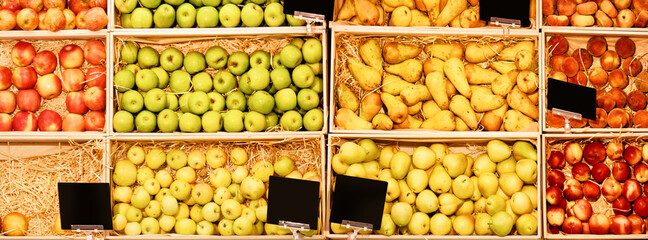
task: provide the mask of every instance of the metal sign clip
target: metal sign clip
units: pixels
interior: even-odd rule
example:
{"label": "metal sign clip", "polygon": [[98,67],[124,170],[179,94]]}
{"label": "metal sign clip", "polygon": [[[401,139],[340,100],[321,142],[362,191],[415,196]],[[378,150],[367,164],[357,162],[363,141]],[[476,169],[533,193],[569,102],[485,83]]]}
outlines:
{"label": "metal sign clip", "polygon": [[313,35],[312,26],[315,23],[319,23],[317,22],[324,24],[325,22],[325,16],[320,14],[316,14],[298,11],[294,11],[294,17],[298,19],[305,20],[306,22],[307,31],[309,35]]}
{"label": "metal sign clip", "polygon": [[292,232],[294,240],[299,240],[303,239],[303,235],[300,231],[305,231],[310,229],[309,224],[293,222],[289,221],[280,220],[279,222],[279,226],[288,229]]}
{"label": "metal sign clip", "polygon": [[569,134],[571,133],[570,119],[578,120],[582,120],[582,115],[578,113],[573,112],[555,108],[552,108],[552,113],[562,117],[565,119],[564,133]]}
{"label": "metal sign clip", "polygon": [[503,33],[505,37],[508,37],[510,30],[510,28],[520,28],[521,26],[521,20],[503,18],[493,17],[491,17],[490,22],[495,25],[497,26],[501,26],[503,29]]}
{"label": "metal sign clip", "polygon": [[365,223],[347,220],[342,220],[342,221],[341,225],[349,229],[351,229],[354,231],[351,233],[349,233],[347,240],[354,240],[358,237],[357,236],[360,231],[372,231],[373,229],[373,225],[369,223]]}

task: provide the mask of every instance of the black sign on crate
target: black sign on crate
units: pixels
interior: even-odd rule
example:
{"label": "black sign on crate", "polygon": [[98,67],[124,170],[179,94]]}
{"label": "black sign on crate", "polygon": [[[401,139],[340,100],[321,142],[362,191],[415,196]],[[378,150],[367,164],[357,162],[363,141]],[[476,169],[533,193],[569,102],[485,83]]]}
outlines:
{"label": "black sign on crate", "polygon": [[326,20],[331,21],[333,18],[333,9],[335,4],[334,0],[307,1],[300,0],[284,0],[284,13],[293,15],[298,16],[306,17],[314,15],[318,15],[324,18],[320,20]]}
{"label": "black sign on crate", "polygon": [[355,177],[343,175],[337,175],[335,182],[335,188],[332,195],[332,201],[330,222],[337,223],[355,228],[363,228],[368,226],[369,230],[375,230],[380,229],[381,225],[388,182]]}
{"label": "black sign on crate", "polygon": [[269,180],[268,195],[268,203],[267,222],[289,228],[294,229],[304,228],[303,230],[318,229],[320,182],[305,180],[279,177],[271,176]]}
{"label": "black sign on crate", "polygon": [[522,0],[479,0],[479,11],[480,19],[489,22],[498,22],[508,24],[515,22],[517,26],[528,27],[532,24],[529,19],[530,1]]}
{"label": "black sign on crate", "polygon": [[59,182],[58,185],[61,225],[62,229],[71,230],[82,230],[86,231],[107,230],[113,230],[112,224],[111,207],[110,187],[109,183],[73,183]]}
{"label": "black sign on crate", "polygon": [[575,114],[587,119],[596,120],[596,90],[592,88],[550,78],[548,78],[547,99],[547,105],[549,110],[556,111],[564,111]]}

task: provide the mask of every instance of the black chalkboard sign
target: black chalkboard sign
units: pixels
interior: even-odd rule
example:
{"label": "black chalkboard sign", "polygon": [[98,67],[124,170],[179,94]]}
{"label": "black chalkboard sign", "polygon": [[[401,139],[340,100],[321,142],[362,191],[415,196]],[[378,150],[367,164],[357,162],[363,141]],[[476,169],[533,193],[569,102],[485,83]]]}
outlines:
{"label": "black chalkboard sign", "polygon": [[269,180],[267,223],[281,225],[279,221],[285,221],[302,224],[308,224],[309,229],[317,229],[318,225],[319,209],[319,197],[320,183],[315,181],[279,177],[271,176]]}
{"label": "black chalkboard sign", "polygon": [[[90,226],[103,226],[103,230],[112,230],[111,202],[110,191],[110,187],[109,183],[71,183],[59,182],[58,187],[60,211],[61,223],[61,228],[68,230],[78,230],[72,228],[73,225]],[[82,230],[93,230],[91,229],[79,229]]]}
{"label": "black chalkboard sign", "polygon": [[381,225],[388,182],[382,181],[374,180],[343,175],[337,175],[335,182],[335,188],[332,197],[331,215],[330,222],[342,224],[344,220],[362,223],[368,223],[372,225],[372,229],[376,230],[380,229]]}
{"label": "black chalkboard sign", "polygon": [[596,120],[596,89],[562,81],[550,78],[548,78],[547,101],[548,110],[557,109],[563,110],[575,113],[581,114],[583,118],[594,120]]}
{"label": "black chalkboard sign", "polygon": [[532,24],[529,19],[530,1],[526,0],[479,0],[479,10],[480,20],[491,22],[493,18],[497,18],[519,20],[522,27],[528,27]]}
{"label": "black chalkboard sign", "polygon": [[308,1],[298,0],[284,0],[284,13],[287,14],[295,15],[295,11],[308,13],[322,15],[326,18],[324,19],[331,21],[333,18],[333,12],[335,1],[333,0]]}

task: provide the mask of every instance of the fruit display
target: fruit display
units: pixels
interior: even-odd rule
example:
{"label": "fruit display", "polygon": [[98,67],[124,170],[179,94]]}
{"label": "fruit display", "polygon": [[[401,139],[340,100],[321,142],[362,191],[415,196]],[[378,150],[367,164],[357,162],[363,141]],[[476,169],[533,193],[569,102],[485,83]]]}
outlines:
{"label": "fruit display", "polygon": [[[570,120],[570,125],[574,128],[612,128],[616,129],[625,128],[648,128],[648,111],[646,111],[646,98],[648,73],[643,69],[642,58],[646,51],[642,46],[647,40],[639,38],[600,36],[576,36],[556,34],[547,36],[547,57],[546,61],[547,71],[547,77],[572,83],[595,88],[597,92],[596,97],[596,119]],[[565,119],[548,110],[546,114],[546,123],[549,128],[563,128]]]}
{"label": "fruit display", "polygon": [[78,29],[87,29],[93,31],[104,29],[108,23],[108,17],[106,13],[107,5],[108,0],[7,0],[3,0],[0,5],[0,31],[13,30],[48,30],[52,32],[56,32],[61,30]]}
{"label": "fruit display", "polygon": [[0,131],[75,131],[104,131],[105,119],[106,94],[105,90],[106,82],[106,48],[102,40],[72,40],[50,41],[43,40],[29,41],[12,41],[0,41],[0,49],[6,49],[0,52]]}
{"label": "fruit display", "polygon": [[[539,179],[537,172],[538,154],[533,140],[453,141],[449,143],[440,142],[415,142],[369,139],[341,139],[332,146],[329,171],[334,182],[336,176],[341,174],[385,181],[388,183],[384,210],[380,229],[376,229],[373,233],[385,235],[494,235],[504,236],[512,234],[521,235],[538,235],[538,202],[540,198],[536,186]],[[346,233],[351,230],[331,222],[330,231],[335,234]],[[328,187],[335,191],[333,182]],[[361,232],[361,234],[372,234],[372,232]]]}
{"label": "fruit display", "polygon": [[596,136],[562,137],[548,137],[545,151],[546,159],[546,179],[544,188],[546,192],[546,234],[644,234],[646,230],[646,217],[648,217],[648,183],[648,166],[645,161],[648,157],[648,144],[638,135],[633,136],[607,137]]}
{"label": "fruit display", "polygon": [[371,37],[338,33],[336,39],[335,67],[333,105],[335,127],[340,130],[358,130],[425,129],[443,131],[538,131],[537,122],[539,118],[538,102],[539,98],[538,59],[536,48],[536,38],[526,37],[511,37],[503,39],[495,37],[466,37],[462,39],[436,36],[424,37]]}
{"label": "fruit display", "polygon": [[[282,235],[291,234],[290,230],[267,223],[267,191],[269,177],[274,176],[319,181],[322,173],[322,138],[310,138],[291,141],[237,142],[175,142],[171,141],[150,143],[117,142],[113,144],[112,166],[113,200],[113,228],[120,234],[130,235],[174,233],[182,235],[219,235],[223,236],[256,235]],[[318,230],[302,231],[306,235],[318,234]]]}
{"label": "fruit display", "polygon": [[594,1],[584,0],[542,0],[542,12],[544,19],[544,25],[553,26],[565,26],[588,27],[595,26],[599,27],[646,28],[648,21],[648,1],[644,0],[598,0]]}
{"label": "fruit display", "polygon": [[39,236],[72,235],[72,233],[62,231],[60,226],[58,194],[57,182],[107,182],[108,178],[104,179],[107,171],[107,162],[104,156],[105,142],[101,140],[92,140],[94,141],[80,142],[73,141],[28,143],[26,142],[5,142],[3,147],[0,151],[0,189],[3,193],[0,203],[0,236]]}
{"label": "fruit display", "polygon": [[[486,26],[486,21],[480,21],[479,12],[479,0],[345,0],[341,1],[335,1],[343,4],[338,5],[336,21],[347,21],[354,24],[364,25],[385,26],[421,26],[473,28]],[[535,23],[536,7],[535,5],[536,1],[532,0],[529,15],[532,23]]]}
{"label": "fruit display", "polygon": [[152,44],[129,41],[118,47],[117,67],[114,74],[115,100],[115,113],[113,117],[114,132],[201,132],[223,132],[299,131],[321,131],[324,123],[323,102],[323,46],[318,38],[284,38],[251,40],[231,39],[219,39],[208,41],[181,42],[173,44]]}
{"label": "fruit display", "polygon": [[250,1],[236,0],[231,1],[211,0],[167,0],[163,1],[155,0],[115,0],[116,15],[115,19],[117,27],[126,28],[205,28],[223,27],[227,28],[236,27],[259,27],[298,26],[306,25],[306,21],[284,13],[284,8],[281,1],[273,0],[254,0]]}

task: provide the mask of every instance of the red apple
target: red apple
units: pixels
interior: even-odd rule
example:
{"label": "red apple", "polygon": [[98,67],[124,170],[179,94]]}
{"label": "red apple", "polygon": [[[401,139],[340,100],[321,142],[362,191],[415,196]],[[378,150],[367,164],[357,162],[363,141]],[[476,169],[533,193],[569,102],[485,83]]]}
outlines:
{"label": "red apple", "polygon": [[548,223],[552,226],[561,226],[563,223],[565,219],[565,213],[564,209],[556,206],[548,206],[547,215]]}
{"label": "red apple", "polygon": [[71,113],[81,114],[85,114],[88,110],[88,109],[84,102],[84,92],[82,91],[78,91],[76,92],[69,92],[66,97],[66,104],[67,110]]}
{"label": "red apple", "polygon": [[85,76],[82,70],[75,68],[71,69],[67,69],[62,72],[62,84],[64,89],[69,92],[79,91],[79,90],[83,89],[85,80],[86,80]]}
{"label": "red apple", "polygon": [[5,31],[14,29],[16,26],[16,14],[12,11],[5,9],[0,9],[0,31]]}
{"label": "red apple", "polygon": [[96,65],[101,65],[105,63],[106,57],[106,49],[104,43],[98,40],[89,40],[84,47],[84,56],[86,61],[91,64]]}
{"label": "red apple", "polygon": [[64,0],[43,0],[44,7],[48,9],[55,8],[62,10],[65,9],[66,3],[66,1]]}
{"label": "red apple", "polygon": [[591,172],[592,177],[597,183],[601,183],[607,178],[610,176],[610,170],[608,166],[606,164],[602,163],[596,163],[592,168],[590,172]]}
{"label": "red apple", "polygon": [[35,56],[35,49],[32,45],[31,43],[20,41],[13,46],[11,52],[11,58],[14,64],[18,66],[23,67],[28,65],[31,64]]}
{"label": "red apple", "polygon": [[645,163],[641,163],[633,167],[633,174],[635,178],[638,182],[643,183],[648,182],[648,165],[644,164]]}
{"label": "red apple", "polygon": [[49,74],[38,78],[36,86],[36,89],[40,95],[42,97],[46,99],[51,99],[58,96],[61,92],[61,82],[59,78],[54,74]]}
{"label": "red apple", "polygon": [[20,4],[23,9],[28,8],[29,8],[33,9],[37,11],[41,11],[43,8],[44,7],[43,0],[19,0]]}
{"label": "red apple", "polygon": [[583,221],[585,222],[582,222],[582,228],[583,226],[582,234],[591,234],[590,227],[589,228],[589,223],[587,221]]}
{"label": "red apple", "polygon": [[564,151],[565,160],[572,165],[582,160],[583,152],[582,148],[581,147],[578,143],[574,142],[570,142],[565,146]]}
{"label": "red apple", "polygon": [[85,91],[84,98],[84,102],[87,107],[91,110],[100,111],[104,109],[106,105],[106,94],[104,89],[100,87],[91,87]]}
{"label": "red apple", "polygon": [[616,162],[613,166],[612,171],[612,175],[617,181],[621,182],[625,182],[630,176],[630,170],[629,165],[623,162]]}
{"label": "red apple", "polygon": [[0,113],[0,131],[11,131],[12,129],[12,123],[13,121],[12,116],[6,113]]}
{"label": "red apple", "polygon": [[86,84],[88,87],[92,87],[96,86],[98,87],[105,88],[106,86],[106,68],[103,66],[96,66],[88,69],[85,74]]}
{"label": "red apple", "polygon": [[578,162],[573,165],[572,170],[572,174],[574,178],[575,179],[581,182],[583,182],[590,178],[590,170],[588,165],[582,162]]}
{"label": "red apple", "polygon": [[640,149],[634,146],[627,146],[624,152],[624,159],[629,165],[634,166],[639,163],[642,159],[642,153]]}
{"label": "red apple", "polygon": [[586,198],[590,200],[595,201],[600,197],[600,186],[596,183],[590,180],[585,182],[582,185],[583,193]]}
{"label": "red apple", "polygon": [[622,215],[627,216],[631,213],[632,209],[632,207],[629,201],[623,196],[621,196],[612,202],[612,204],[613,210],[616,215]]}
{"label": "red apple", "polygon": [[612,217],[611,218],[611,224],[610,229],[611,233],[616,234],[629,234],[631,231],[631,224],[627,217],[622,215],[617,215]]}
{"label": "red apple", "polygon": [[33,60],[33,66],[36,72],[40,75],[45,75],[51,73],[53,73],[57,66],[57,60],[56,56],[53,52],[46,50],[42,51],[41,51],[36,54]]}
{"label": "red apple", "polygon": [[78,29],[87,29],[86,20],[85,21],[85,16],[89,9],[83,9],[77,13],[75,20],[75,24]]}
{"label": "red apple", "polygon": [[577,218],[573,216],[570,216],[565,219],[562,225],[562,231],[568,234],[581,234],[582,232],[582,221]]}
{"label": "red apple", "polygon": [[549,158],[547,160],[549,166],[553,168],[560,169],[564,168],[565,164],[565,158],[563,153],[559,151],[552,151],[550,154]]}
{"label": "red apple", "polygon": [[586,145],[583,150],[583,157],[585,161],[591,165],[593,165],[604,160],[605,160],[606,154],[606,149],[604,145],[600,142],[593,142]]}
{"label": "red apple", "polygon": [[0,4],[0,8],[13,12],[20,10],[21,8],[19,0],[5,0]]}
{"label": "red apple", "polygon": [[40,11],[42,12],[38,12],[38,17],[39,21],[38,25],[37,30],[48,30],[48,27],[45,22],[45,19],[47,11]]}
{"label": "red apple", "polygon": [[65,27],[66,22],[66,18],[62,10],[58,8],[51,8],[47,10],[44,21],[49,31],[56,32],[64,29]]}
{"label": "red apple", "polygon": [[615,179],[612,177],[608,177],[603,183],[601,188],[601,192],[603,196],[608,202],[612,202],[621,196],[622,192],[622,187],[620,183]]}
{"label": "red apple", "polygon": [[622,142],[618,141],[612,141],[607,144],[606,153],[608,158],[612,159],[613,160],[618,160],[622,158],[623,156],[624,147]]}
{"label": "red apple", "polygon": [[59,61],[60,65],[67,69],[78,68],[82,66],[84,62],[84,53],[82,48],[77,45],[71,44],[65,46],[60,50],[59,55]]}
{"label": "red apple", "polygon": [[37,119],[36,115],[32,112],[26,111],[20,111],[14,115],[13,120],[12,127],[13,125],[13,131],[36,131],[37,129]]}
{"label": "red apple", "polygon": [[596,234],[607,234],[609,231],[610,226],[610,222],[608,218],[604,215],[603,214],[595,213],[590,217],[589,222],[588,221],[590,227],[591,233]]}
{"label": "red apple", "polygon": [[83,115],[78,114],[70,113],[63,118],[62,126],[62,130],[65,131],[83,131],[85,130],[84,123],[84,119]]}
{"label": "red apple", "polygon": [[72,10],[68,9],[64,9],[63,12],[65,16],[66,20],[65,29],[67,30],[71,29],[74,29],[76,25],[76,16],[74,12]]}
{"label": "red apple", "polygon": [[35,71],[32,66],[28,66],[26,67],[17,67],[14,71],[12,77],[12,81],[16,88],[21,89],[29,89],[34,88],[35,85],[38,77]]}
{"label": "red apple", "polygon": [[574,205],[573,206],[573,212],[575,217],[582,221],[588,221],[590,218],[593,212],[591,204],[587,200],[583,199],[578,199],[580,200],[576,200]]}
{"label": "red apple", "polygon": [[551,187],[547,188],[546,193],[547,202],[551,205],[559,205],[562,201],[563,197],[562,192],[557,186],[549,186]]}
{"label": "red apple", "polygon": [[88,131],[103,131],[105,123],[105,115],[103,112],[97,111],[91,111],[86,114],[84,118],[85,126],[85,130]]}
{"label": "red apple", "polygon": [[16,13],[16,23],[19,28],[23,30],[27,30],[28,31],[36,29],[39,25],[39,16],[38,12],[33,9],[29,8],[24,8],[22,9]]}
{"label": "red apple", "polygon": [[103,8],[105,11],[107,8],[107,0],[89,0],[89,4],[91,8],[98,7]]}
{"label": "red apple", "polygon": [[60,115],[54,111],[50,110],[44,110],[39,114],[38,121],[38,127],[40,131],[60,131],[62,127],[62,119]]}
{"label": "red apple", "polygon": [[632,214],[628,216],[628,219],[631,223],[631,228],[632,226],[631,234],[641,234],[645,233],[645,222],[642,218],[635,214]]}
{"label": "red apple", "polygon": [[642,189],[641,185],[637,180],[633,179],[628,179],[623,185],[623,195],[627,200],[631,202],[636,200],[642,193]]}
{"label": "red apple", "polygon": [[11,70],[8,68],[4,66],[0,66],[0,90],[5,90],[9,88],[12,84],[12,79],[11,81],[12,75],[13,75]]}
{"label": "red apple", "polygon": [[560,188],[562,188],[564,184],[565,180],[565,176],[563,172],[561,170],[555,169],[551,169],[547,174],[547,181],[549,186],[556,186]]}
{"label": "red apple", "polygon": [[14,93],[10,91],[6,90],[2,91],[0,91],[0,113],[12,113],[15,111],[16,103],[16,98]]}
{"label": "red apple", "polygon": [[636,214],[641,217],[644,218],[648,217],[648,197],[644,196],[641,196],[634,202],[633,207],[635,214]]}
{"label": "red apple", "polygon": [[95,7],[90,9],[86,12],[86,13],[84,17],[87,29],[93,31],[97,31],[102,29],[105,28],[108,23],[108,17],[106,13],[105,9],[104,9],[100,7]]}
{"label": "red apple", "polygon": [[88,0],[69,0],[68,3],[68,8],[74,12],[76,14],[85,9],[89,9],[90,7]]}
{"label": "red apple", "polygon": [[38,92],[34,89],[26,89],[22,90],[19,90],[17,94],[17,104],[19,109],[25,111],[32,111],[32,112],[36,111],[40,108],[41,102],[41,97]]}
{"label": "red apple", "polygon": [[580,182],[574,179],[569,179],[565,182],[565,186],[563,188],[563,194],[566,200],[573,201],[582,198],[583,196],[582,186]]}

